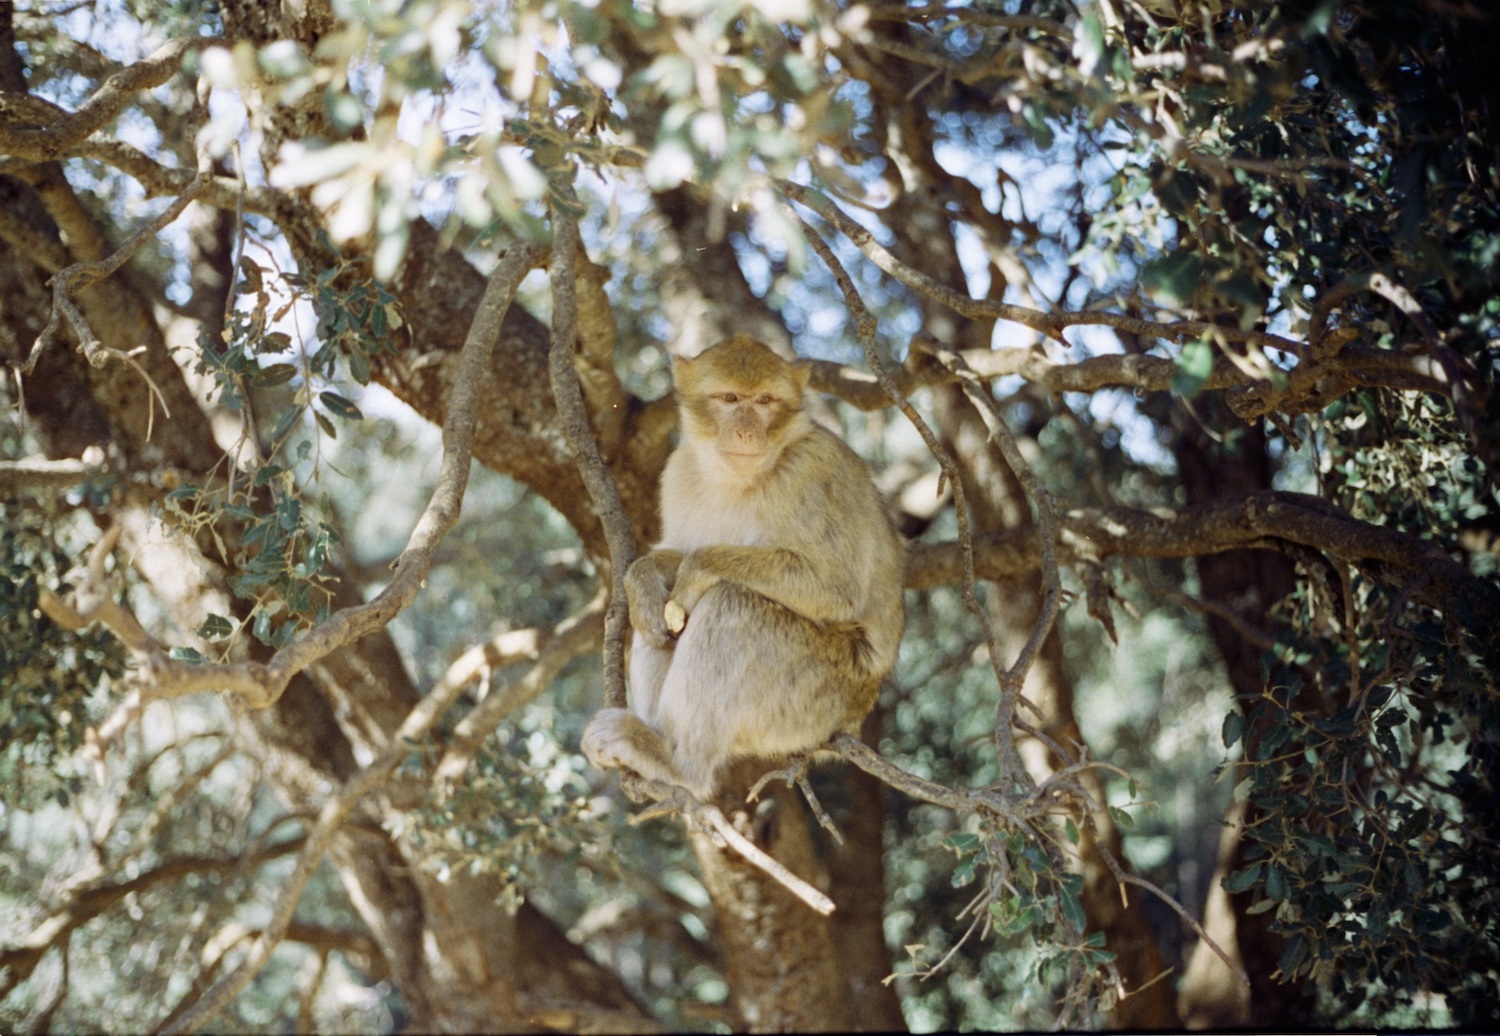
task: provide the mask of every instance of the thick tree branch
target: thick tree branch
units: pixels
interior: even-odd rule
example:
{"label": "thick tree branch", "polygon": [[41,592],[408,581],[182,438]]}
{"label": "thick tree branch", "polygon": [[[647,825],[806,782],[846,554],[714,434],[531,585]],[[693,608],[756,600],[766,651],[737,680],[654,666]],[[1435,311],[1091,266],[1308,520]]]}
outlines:
{"label": "thick tree branch", "polygon": [[[1190,557],[1252,547],[1269,548],[1290,544],[1311,548],[1350,565],[1381,568],[1387,581],[1393,578],[1415,585],[1412,598],[1488,638],[1500,627],[1500,589],[1467,571],[1433,542],[1358,520],[1316,496],[1266,490],[1242,498],[1192,506],[1176,511],[1151,511],[1123,507],[1074,510],[1061,515],[1060,551],[1064,564],[1115,557]],[[1040,562],[1036,527],[1028,526],[975,538],[975,565],[983,579],[1005,579],[1036,571]],[[956,543],[912,545],[907,576],[907,588],[922,589],[959,581],[962,553]]]}
{"label": "thick tree branch", "polygon": [[[74,146],[118,116],[140,91],[152,89],[165,83],[180,70],[183,57],[189,52],[220,43],[216,38],[191,36],[169,41],[146,58],[111,75],[90,98],[74,112],[49,125],[38,127],[24,127],[0,121],[0,152],[35,162],[53,161],[67,156]],[[0,100],[9,99],[9,93],[0,94]]]}

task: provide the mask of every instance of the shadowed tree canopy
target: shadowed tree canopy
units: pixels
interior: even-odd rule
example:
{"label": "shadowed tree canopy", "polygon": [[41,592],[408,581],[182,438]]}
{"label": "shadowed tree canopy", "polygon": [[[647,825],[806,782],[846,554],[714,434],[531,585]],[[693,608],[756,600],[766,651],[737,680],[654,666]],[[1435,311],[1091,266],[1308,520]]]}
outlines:
{"label": "shadowed tree canopy", "polygon": [[[872,0],[96,0],[20,1],[0,11],[0,1030],[783,1031],[1475,1024],[1500,1000],[1500,687],[1500,394],[1500,13],[1471,0],[1014,0],[892,3]],[[859,738],[837,735],[811,776],[745,792],[782,760],[743,760],[715,803],[585,765],[577,738],[593,711],[626,700],[623,570],[658,534],[656,483],[678,433],[667,362],[741,332],[809,365],[814,415],[867,459],[908,543],[902,658]]]}

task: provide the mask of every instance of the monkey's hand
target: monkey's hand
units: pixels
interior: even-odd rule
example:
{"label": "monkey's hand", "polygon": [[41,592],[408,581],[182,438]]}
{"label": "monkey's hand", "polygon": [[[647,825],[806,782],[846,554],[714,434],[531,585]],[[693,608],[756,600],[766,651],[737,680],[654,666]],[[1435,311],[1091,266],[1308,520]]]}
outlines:
{"label": "monkey's hand", "polygon": [[664,617],[667,627],[675,634],[680,634],[687,620],[706,592],[721,580],[721,576],[706,565],[698,552],[691,552],[683,558],[669,600],[665,602]]}
{"label": "monkey's hand", "polygon": [[[676,635],[682,628],[681,621],[674,628],[668,620],[669,594],[669,583],[660,560],[666,552],[656,552],[638,559],[627,571],[625,583],[631,625],[650,646],[661,649],[672,648]],[[676,557],[666,559],[675,564]]]}

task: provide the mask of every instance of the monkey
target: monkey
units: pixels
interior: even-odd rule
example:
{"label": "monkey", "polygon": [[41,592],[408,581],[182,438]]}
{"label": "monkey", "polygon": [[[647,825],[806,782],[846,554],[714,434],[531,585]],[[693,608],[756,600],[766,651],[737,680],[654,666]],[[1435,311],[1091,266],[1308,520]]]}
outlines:
{"label": "monkey", "polygon": [[604,768],[628,768],[650,779],[678,785],[705,801],[716,792],[725,765],[744,756],[784,759],[807,755],[840,731],[855,733],[876,700],[881,682],[894,666],[904,624],[903,579],[904,547],[865,462],[834,433],[813,423],[803,406],[810,366],[786,360],[743,333],[672,365],[679,412],[679,439],[660,478],[661,542],[631,565],[624,580],[632,633],[628,670],[632,708],[604,709],[590,720],[581,743],[587,759]]}

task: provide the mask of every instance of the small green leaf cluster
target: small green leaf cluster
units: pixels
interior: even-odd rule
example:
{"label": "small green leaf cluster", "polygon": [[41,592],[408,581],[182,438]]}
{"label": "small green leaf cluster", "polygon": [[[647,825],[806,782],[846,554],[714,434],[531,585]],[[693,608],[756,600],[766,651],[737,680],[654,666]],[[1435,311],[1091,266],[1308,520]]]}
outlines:
{"label": "small green leaf cluster", "polygon": [[[1068,999],[1077,1000],[1086,1017],[1110,1009],[1113,984],[1104,971],[1116,958],[1106,947],[1103,932],[1086,933],[1087,919],[1082,902],[1083,876],[1058,869],[1034,831],[994,830],[951,834],[942,844],[959,858],[950,878],[954,889],[982,882],[977,900],[984,930],[1006,939],[1025,938],[1037,951],[1027,957],[1026,981],[1046,985],[1066,983]],[[917,974],[930,975],[942,965],[918,970]]]}
{"label": "small green leaf cluster", "polygon": [[[244,626],[261,642],[276,647],[284,646],[299,632],[325,619],[331,612],[330,576],[325,572],[331,548],[339,541],[336,532],[326,521],[311,514],[291,473],[274,462],[258,469],[247,487],[208,487],[186,482],[165,496],[161,508],[185,529],[206,529],[231,567],[230,586],[237,596],[256,602],[243,624],[223,616],[209,615],[197,632],[206,640],[230,639]],[[204,660],[202,654],[191,648],[177,648],[173,655],[192,661]]]}
{"label": "small green leaf cluster", "polygon": [[[523,900],[525,883],[536,884],[540,866],[568,866],[576,862],[598,838],[598,827],[575,771],[557,752],[556,744],[537,738],[528,740],[529,759],[487,746],[474,761],[467,776],[447,798],[431,798],[413,814],[403,832],[440,877],[458,871],[491,875],[498,881],[503,897],[516,906]],[[421,756],[415,752],[411,761],[420,770]]]}

